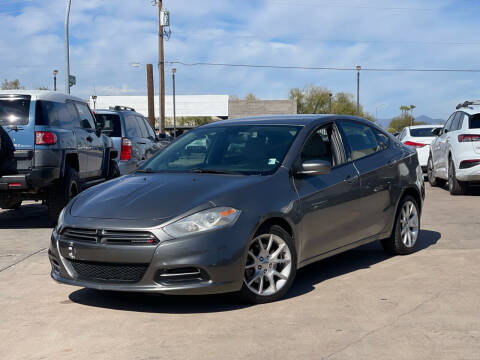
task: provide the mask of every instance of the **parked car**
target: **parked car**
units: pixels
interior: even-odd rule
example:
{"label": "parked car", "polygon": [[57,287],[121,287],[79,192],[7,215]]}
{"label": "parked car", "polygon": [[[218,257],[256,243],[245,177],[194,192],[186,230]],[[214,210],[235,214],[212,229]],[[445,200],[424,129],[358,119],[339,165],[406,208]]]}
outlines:
{"label": "parked car", "polygon": [[480,101],[468,101],[457,106],[457,111],[451,115],[443,128],[433,132],[437,136],[432,143],[428,164],[428,177],[429,181],[432,186],[444,186],[448,180],[449,190],[452,195],[461,195],[466,193],[470,184],[480,183]]}
{"label": "parked car", "polygon": [[46,202],[52,221],[56,221],[60,212],[70,199],[85,188],[118,176],[118,167],[113,159],[118,155],[110,139],[101,133],[101,129],[95,124],[93,116],[86,102],[73,96],[47,91],[33,91],[9,90],[0,92],[0,207],[4,209],[17,209],[24,200],[41,200]]}
{"label": "parked car", "polygon": [[104,128],[103,132],[111,138],[118,154],[115,160],[117,161],[121,175],[131,172],[138,168],[141,162],[149,159],[160,149],[164,148],[167,144],[157,136],[148,121],[142,115],[138,113],[132,108],[120,106],[116,106],[107,110],[100,109],[95,111],[95,115],[98,122],[104,124]]}
{"label": "parked car", "polygon": [[313,262],[379,239],[387,252],[394,254],[410,254],[416,249],[420,232],[420,217],[424,194],[423,179],[416,152],[405,146],[371,122],[356,117],[327,115],[303,116],[298,115],[221,121],[196,128],[185,134],[144,164],[135,172],[80,194],[65,208],[53,233],[49,251],[53,278],[62,283],[105,290],[152,292],[176,294],[202,294],[238,291],[243,298],[254,303],[273,301],[285,295],[294,280],[297,269]]}
{"label": "parked car", "polygon": [[432,132],[432,130],[437,129],[442,129],[444,125],[416,125],[404,128],[398,137],[405,145],[410,146],[416,149],[421,167],[424,174],[428,173],[427,172],[427,165],[430,152],[430,145],[435,138],[435,136]]}

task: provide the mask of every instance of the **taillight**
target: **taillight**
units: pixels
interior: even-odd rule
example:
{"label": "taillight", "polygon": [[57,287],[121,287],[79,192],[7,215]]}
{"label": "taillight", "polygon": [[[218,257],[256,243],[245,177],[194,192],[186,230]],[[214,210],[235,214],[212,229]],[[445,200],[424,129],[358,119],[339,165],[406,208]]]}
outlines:
{"label": "taillight", "polygon": [[421,148],[425,146],[426,146],[426,144],[414,142],[408,141],[407,140],[404,144],[408,146],[416,147]]}
{"label": "taillight", "polygon": [[38,145],[52,145],[57,143],[57,137],[54,133],[47,131],[36,131],[35,134],[35,144]]}
{"label": "taillight", "polygon": [[459,169],[465,169],[470,168],[475,166],[480,165],[480,159],[468,159],[470,160],[465,160],[461,161]]}
{"label": "taillight", "polygon": [[125,161],[127,161],[131,159],[132,151],[132,144],[130,139],[126,138],[123,137],[121,141],[121,147],[120,160]]}
{"label": "taillight", "polygon": [[473,142],[480,141],[480,135],[462,134],[463,135],[458,135],[458,141],[461,142]]}

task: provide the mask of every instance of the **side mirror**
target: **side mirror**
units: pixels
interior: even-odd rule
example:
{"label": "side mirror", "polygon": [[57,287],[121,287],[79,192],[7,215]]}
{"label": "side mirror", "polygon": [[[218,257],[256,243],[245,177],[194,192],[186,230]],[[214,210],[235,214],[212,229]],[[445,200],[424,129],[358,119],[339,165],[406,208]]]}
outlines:
{"label": "side mirror", "polygon": [[440,136],[439,135],[442,130],[442,128],[436,128],[432,129],[431,133],[436,136]]}
{"label": "side mirror", "polygon": [[331,169],[332,166],[330,162],[322,160],[309,160],[304,162],[303,162],[300,167],[296,172],[297,175],[324,175],[330,173]]}

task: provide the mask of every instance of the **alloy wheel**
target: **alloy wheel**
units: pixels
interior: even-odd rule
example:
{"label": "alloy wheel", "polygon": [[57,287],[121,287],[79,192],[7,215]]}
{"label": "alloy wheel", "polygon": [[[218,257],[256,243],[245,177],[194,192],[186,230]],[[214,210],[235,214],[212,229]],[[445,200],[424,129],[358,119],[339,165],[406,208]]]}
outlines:
{"label": "alloy wheel", "polygon": [[434,182],[435,180],[435,178],[433,174],[433,162],[431,158],[430,157],[428,163],[427,168],[427,172],[428,178],[430,182]]}
{"label": "alloy wheel", "polygon": [[402,207],[400,216],[401,234],[401,238],[403,243],[406,247],[410,248],[414,246],[417,240],[419,231],[419,222],[418,213],[417,209],[415,205],[412,201],[406,201]]}
{"label": "alloy wheel", "polygon": [[280,236],[273,234],[262,234],[254,239],[250,245],[244,275],[244,281],[249,290],[258,295],[267,296],[272,295],[280,291],[287,282],[291,274],[292,268],[292,256],[289,248],[287,244]]}

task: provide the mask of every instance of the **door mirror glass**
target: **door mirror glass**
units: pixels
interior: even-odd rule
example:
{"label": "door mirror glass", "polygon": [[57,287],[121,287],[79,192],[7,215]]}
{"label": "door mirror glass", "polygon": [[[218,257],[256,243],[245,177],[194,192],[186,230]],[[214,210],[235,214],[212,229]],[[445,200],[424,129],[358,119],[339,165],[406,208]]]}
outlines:
{"label": "door mirror glass", "polygon": [[320,175],[324,175],[330,173],[331,169],[332,166],[330,162],[322,160],[307,160],[302,163],[299,170],[297,172],[298,175],[307,175],[311,176]]}

